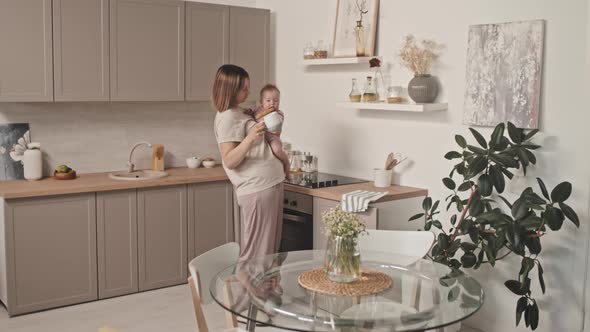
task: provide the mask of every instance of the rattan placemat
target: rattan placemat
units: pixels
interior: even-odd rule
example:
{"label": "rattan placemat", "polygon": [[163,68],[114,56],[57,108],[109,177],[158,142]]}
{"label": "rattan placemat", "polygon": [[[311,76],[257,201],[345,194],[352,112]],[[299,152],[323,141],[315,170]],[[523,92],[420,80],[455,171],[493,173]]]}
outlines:
{"label": "rattan placemat", "polygon": [[325,294],[343,296],[358,296],[369,295],[379,293],[391,287],[393,282],[390,277],[380,272],[371,270],[362,270],[360,279],[349,283],[334,282],[329,280],[323,269],[321,268],[304,272],[298,276],[298,282],[303,288]]}

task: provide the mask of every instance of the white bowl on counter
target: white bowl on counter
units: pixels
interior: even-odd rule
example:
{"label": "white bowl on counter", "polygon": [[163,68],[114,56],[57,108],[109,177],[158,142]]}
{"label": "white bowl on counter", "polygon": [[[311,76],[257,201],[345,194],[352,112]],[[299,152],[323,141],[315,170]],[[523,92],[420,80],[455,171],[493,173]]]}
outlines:
{"label": "white bowl on counter", "polygon": [[202,161],[201,158],[197,157],[190,157],[186,159],[186,161],[187,167],[192,169],[197,168],[200,166]]}
{"label": "white bowl on counter", "polygon": [[202,161],[202,163],[205,168],[211,168],[216,166],[216,161],[212,160],[206,160]]}

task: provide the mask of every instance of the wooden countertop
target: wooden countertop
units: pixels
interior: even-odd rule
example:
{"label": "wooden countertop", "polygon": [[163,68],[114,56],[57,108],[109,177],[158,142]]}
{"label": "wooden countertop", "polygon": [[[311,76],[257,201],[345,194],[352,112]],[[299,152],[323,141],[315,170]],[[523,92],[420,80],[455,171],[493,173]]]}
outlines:
{"label": "wooden countertop", "polygon": [[228,180],[228,179],[222,167],[218,166],[213,168],[198,168],[194,169],[184,168],[175,168],[165,169],[169,176],[159,179],[135,181],[115,180],[108,177],[109,172],[99,173],[79,174],[77,178],[72,180],[57,180],[52,177],[47,178],[37,181],[17,180],[0,182],[0,197],[8,199],[57,195],[130,189],[165,186],[181,184],[210,182]]}
{"label": "wooden countertop", "polygon": [[[222,181],[229,180],[222,167],[218,166],[213,168],[199,168],[195,169],[183,168],[174,168],[166,169],[168,176],[160,179],[136,181],[127,181],[110,179],[108,175],[111,172],[80,174],[75,180],[57,180],[51,177],[36,181],[17,180],[0,182],[0,198],[11,199],[69,194],[131,189],[156,187],[183,184]],[[427,195],[428,191],[424,189],[402,186],[392,186],[388,188],[375,188],[371,182],[363,183],[324,188],[312,189],[286,184],[285,190],[291,191],[331,200],[340,201],[342,194],[356,190],[363,190],[383,192],[388,191],[387,195],[376,202],[384,202]]]}
{"label": "wooden countertop", "polygon": [[376,188],[371,181],[366,183],[352,184],[332,187],[312,189],[303,187],[285,184],[285,190],[313,196],[330,200],[340,201],[343,194],[357,190],[362,190],[378,192],[387,192],[388,194],[381,198],[376,203],[391,201],[409,198],[424,196],[428,195],[428,190],[424,189],[411,187],[394,185],[386,188]]}

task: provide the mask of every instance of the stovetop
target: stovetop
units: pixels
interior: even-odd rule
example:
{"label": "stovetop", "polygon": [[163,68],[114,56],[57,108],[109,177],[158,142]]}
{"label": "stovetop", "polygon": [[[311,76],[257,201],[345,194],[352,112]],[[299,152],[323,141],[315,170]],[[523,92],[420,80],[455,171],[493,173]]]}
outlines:
{"label": "stovetop", "polygon": [[321,188],[352,184],[369,182],[365,180],[326,173],[316,172],[311,173],[291,173],[291,181],[285,181],[285,183],[298,186],[315,189],[316,188]]}

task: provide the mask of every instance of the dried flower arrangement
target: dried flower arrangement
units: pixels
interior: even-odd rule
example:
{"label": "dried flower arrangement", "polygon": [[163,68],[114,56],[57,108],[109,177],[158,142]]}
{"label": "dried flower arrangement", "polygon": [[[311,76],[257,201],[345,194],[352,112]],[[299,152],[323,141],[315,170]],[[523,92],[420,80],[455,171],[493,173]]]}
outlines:
{"label": "dried flower arrangement", "polygon": [[404,41],[398,54],[401,65],[405,67],[416,75],[429,74],[432,64],[438,57],[444,45],[439,44],[433,40],[423,39],[420,46],[413,34],[408,34],[404,39]]}

